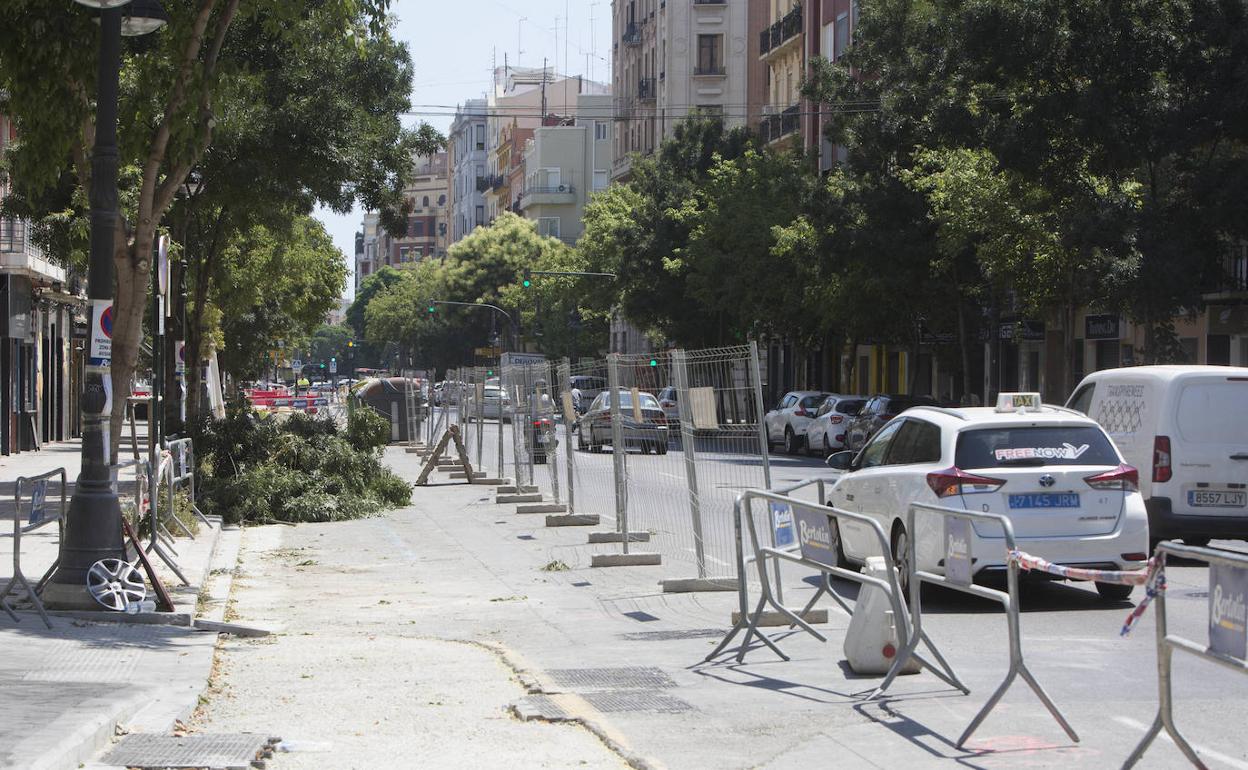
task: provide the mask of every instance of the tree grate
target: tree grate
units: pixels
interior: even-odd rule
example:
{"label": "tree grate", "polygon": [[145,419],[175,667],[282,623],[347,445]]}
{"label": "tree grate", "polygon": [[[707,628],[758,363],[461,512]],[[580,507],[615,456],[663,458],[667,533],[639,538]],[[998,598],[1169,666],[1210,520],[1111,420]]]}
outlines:
{"label": "tree grate", "polygon": [[676,687],[676,683],[661,670],[654,667],[621,667],[615,668],[557,669],[548,672],[549,678],[558,686],[576,690],[619,689],[651,689]]}
{"label": "tree grate", "polygon": [[665,641],[708,638],[718,638],[723,636],[725,632],[721,629],[688,629],[684,630],[669,630],[623,633],[618,636],[629,641]]}
{"label": "tree grate", "polygon": [[692,710],[692,704],[663,692],[638,690],[631,691],[601,692],[585,694],[584,699],[600,712],[607,713],[642,712],[671,713],[682,713]]}
{"label": "tree grate", "polygon": [[214,770],[250,770],[253,762],[261,759],[263,753],[271,752],[271,745],[278,740],[255,734],[197,734],[178,737],[164,735],[135,733],[124,737],[101,759],[105,764],[135,768],[210,768]]}

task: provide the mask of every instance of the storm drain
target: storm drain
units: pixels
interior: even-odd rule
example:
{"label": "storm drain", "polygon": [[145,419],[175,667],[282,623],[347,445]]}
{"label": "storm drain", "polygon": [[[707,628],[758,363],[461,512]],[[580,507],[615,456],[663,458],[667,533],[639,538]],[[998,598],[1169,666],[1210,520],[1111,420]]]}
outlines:
{"label": "storm drain", "polygon": [[601,692],[585,694],[584,699],[600,712],[607,713],[638,712],[680,713],[692,710],[692,705],[665,692],[637,690]]}
{"label": "storm drain", "polygon": [[525,721],[536,719],[553,722],[573,720],[572,716],[565,711],[555,699],[548,695],[527,695],[511,705],[518,717]]}
{"label": "storm drain", "polygon": [[644,690],[677,687],[676,683],[661,670],[655,667],[619,667],[613,668],[558,669],[547,672],[550,679],[557,686],[575,690],[614,690],[627,689]]}
{"label": "storm drain", "polygon": [[211,768],[215,770],[249,770],[253,767],[264,767],[263,760],[272,754],[273,746],[279,739],[253,734],[197,734],[178,737],[164,735],[136,733],[125,736],[101,760],[106,764],[135,768]]}
{"label": "storm drain", "polygon": [[667,630],[655,631],[622,633],[620,637],[629,641],[665,641],[722,637],[726,632],[722,629],[708,629]]}

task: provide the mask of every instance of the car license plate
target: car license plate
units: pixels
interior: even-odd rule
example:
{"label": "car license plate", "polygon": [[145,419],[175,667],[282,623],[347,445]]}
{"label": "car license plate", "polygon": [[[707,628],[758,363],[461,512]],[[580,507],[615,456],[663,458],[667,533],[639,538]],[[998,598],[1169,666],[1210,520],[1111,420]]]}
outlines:
{"label": "car license plate", "polygon": [[1244,491],[1218,490],[1188,490],[1188,504],[1194,507],[1237,508],[1248,507],[1248,492]]}
{"label": "car license plate", "polygon": [[1080,497],[1078,493],[1030,493],[1026,494],[1011,494],[1008,498],[1008,504],[1011,509],[1032,508],[1076,508],[1080,506]]}

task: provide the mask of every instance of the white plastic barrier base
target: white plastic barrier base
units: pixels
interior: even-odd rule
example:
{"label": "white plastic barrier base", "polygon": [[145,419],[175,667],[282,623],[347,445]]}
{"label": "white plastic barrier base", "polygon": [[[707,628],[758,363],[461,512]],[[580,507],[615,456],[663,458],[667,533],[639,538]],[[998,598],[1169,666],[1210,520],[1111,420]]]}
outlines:
{"label": "white plastic barrier base", "polygon": [[[888,672],[899,650],[899,646],[891,604],[884,591],[874,585],[862,584],[842,648],[851,670],[860,675],[882,675]],[[865,574],[887,580],[886,565],[883,557],[869,557],[864,568]],[[911,658],[898,673],[903,674],[916,674],[920,669],[918,662]]]}

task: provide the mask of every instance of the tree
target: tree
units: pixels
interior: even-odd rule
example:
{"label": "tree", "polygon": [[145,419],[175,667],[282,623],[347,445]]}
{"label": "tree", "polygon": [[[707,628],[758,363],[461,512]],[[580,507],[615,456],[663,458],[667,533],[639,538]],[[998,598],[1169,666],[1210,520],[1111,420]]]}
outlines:
{"label": "tree", "polygon": [[[138,357],[153,248],[159,226],[188,175],[212,145],[219,101],[232,86],[248,81],[246,62],[234,57],[241,49],[230,46],[235,19],[254,24],[267,36],[298,48],[333,39],[359,41],[369,34],[383,37],[386,0],[198,0],[169,5],[170,23],[153,39],[134,43],[123,64],[119,135],[122,167],[131,167],[129,178],[123,174],[122,206],[114,239],[116,282],[112,383],[114,393],[128,392]],[[8,94],[6,110],[16,121],[22,142],[9,159],[14,179],[29,192],[27,200],[38,200],[41,192],[58,185],[66,168],[72,168],[80,202],[89,186],[94,123],[93,98],[97,32],[88,13],[72,3],[46,3],[41,0],[11,0],[0,6],[0,88]],[[111,432],[115,458],[126,399],[114,399]]]}
{"label": "tree", "polygon": [[350,360],[354,358],[354,349],[350,344],[355,337],[352,328],[344,324],[338,325],[323,324],[313,332],[308,346],[310,362],[327,364],[334,358],[339,362],[339,371],[344,372]]}

